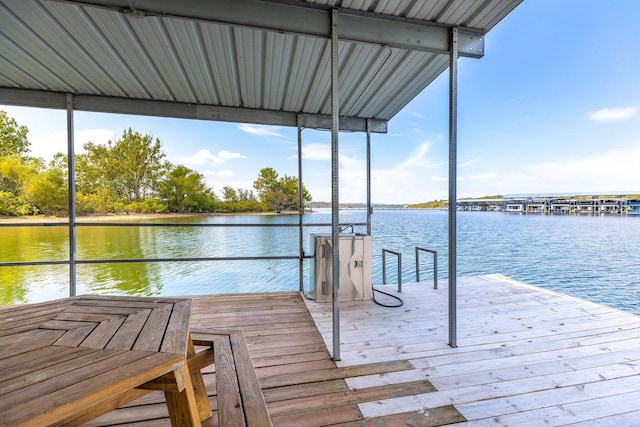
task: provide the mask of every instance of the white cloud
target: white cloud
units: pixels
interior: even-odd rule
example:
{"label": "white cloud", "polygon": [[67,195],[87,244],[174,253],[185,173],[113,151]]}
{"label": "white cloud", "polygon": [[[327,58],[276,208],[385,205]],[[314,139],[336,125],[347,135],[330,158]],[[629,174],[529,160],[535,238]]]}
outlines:
{"label": "white cloud", "polygon": [[640,143],[623,148],[619,148],[605,151],[596,155],[565,161],[556,161],[539,164],[526,168],[524,172],[536,180],[544,181],[545,191],[551,190],[584,192],[615,191],[623,191],[627,189],[633,189],[637,190],[640,185],[640,168],[638,168],[638,159],[640,159]]}
{"label": "white cloud", "polygon": [[219,152],[218,151],[217,157],[224,160],[237,159],[243,159],[247,157],[239,153],[235,153],[224,150]]}
{"label": "white cloud", "polygon": [[478,162],[481,159],[475,158],[459,164],[458,163],[458,167],[461,168],[468,167]]}
{"label": "white cloud", "polygon": [[180,161],[185,163],[189,165],[197,165],[199,166],[208,164],[219,165],[225,162],[224,160],[210,153],[210,150],[202,149],[193,155],[188,157],[180,157]]}
{"label": "white cloud", "polygon": [[[429,184],[435,168],[439,167],[428,156],[431,142],[424,142],[417,147],[407,158],[387,169],[372,169],[372,198],[374,202],[389,203],[410,203],[441,198],[443,194],[440,183],[436,188]],[[364,202],[366,198],[366,161],[355,156],[341,154],[339,175],[340,179],[340,200],[344,202]],[[330,200],[330,190],[327,185],[323,188],[309,188],[315,200]]]}
{"label": "white cloud", "polygon": [[226,160],[233,159],[242,159],[247,158],[239,153],[234,153],[226,151],[221,151],[214,155],[207,149],[202,149],[198,151],[198,152],[191,156],[179,158],[180,161],[189,165],[201,166],[206,165],[218,165],[223,164]]}
{"label": "white cloud", "polygon": [[331,148],[330,144],[315,143],[311,143],[302,146],[302,158],[308,160],[331,161]]}
{"label": "white cloud", "polygon": [[484,173],[482,174],[469,176],[469,179],[474,180],[482,180],[484,181],[492,179],[499,178],[499,174],[498,174],[494,172],[490,172],[488,173]]}
{"label": "white cloud", "polygon": [[[31,151],[35,156],[44,158],[46,160],[50,160],[54,154],[61,152],[67,154],[67,132],[59,130],[48,133],[44,132],[29,134],[29,139],[31,143]],[[81,147],[89,141],[103,145],[117,137],[113,131],[105,129],[81,129],[74,131],[74,149],[76,153],[81,153],[85,151]]]}
{"label": "white cloud", "polygon": [[279,131],[279,127],[262,125],[246,124],[239,124],[238,127],[241,131],[254,135],[261,136],[265,136],[284,137]]}
{"label": "white cloud", "polygon": [[622,148],[613,149],[589,156],[579,158],[546,162],[524,166],[515,171],[497,174],[493,172],[479,175],[471,178],[484,178],[480,179],[467,180],[460,188],[459,194],[474,197],[493,194],[579,193],[637,193],[640,189],[640,170],[637,159],[640,159],[640,140],[635,143]]}
{"label": "white cloud", "polygon": [[621,121],[626,120],[634,116],[638,112],[638,107],[630,107],[626,108],[605,108],[589,114],[589,118],[594,121],[601,122],[606,122]]}
{"label": "white cloud", "polygon": [[235,176],[235,173],[231,171],[225,171],[207,171],[206,175],[210,176],[221,177],[230,177]]}

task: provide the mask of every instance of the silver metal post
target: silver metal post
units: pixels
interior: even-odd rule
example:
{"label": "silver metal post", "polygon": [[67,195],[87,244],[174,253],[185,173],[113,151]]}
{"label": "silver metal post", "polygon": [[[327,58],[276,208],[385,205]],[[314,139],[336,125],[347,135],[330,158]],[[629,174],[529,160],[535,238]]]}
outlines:
{"label": "silver metal post", "polygon": [[69,254],[69,292],[70,296],[76,296],[76,211],[75,182],[74,141],[73,102],[73,97],[70,93],[66,95],[67,117],[67,152],[68,174],[68,204]]}
{"label": "silver metal post", "polygon": [[299,288],[300,292],[304,292],[304,283],[303,279],[304,261],[303,232],[303,221],[304,209],[302,171],[302,129],[300,116],[297,117],[298,154],[298,194],[299,212],[298,216],[299,246]]}
{"label": "silver metal post", "polygon": [[449,345],[454,348],[457,347],[457,270],[456,266],[457,262],[457,231],[456,226],[457,206],[457,83],[458,65],[457,61],[458,57],[458,29],[454,26],[450,31],[449,86],[449,206],[448,243],[449,307]]}
{"label": "silver metal post", "polygon": [[339,306],[339,279],[340,275],[339,256],[339,166],[339,104],[338,71],[338,10],[334,8],[332,12],[331,33],[331,91],[332,113],[331,146],[331,166],[332,188],[332,265],[333,269],[332,273],[333,291],[333,359],[337,361],[341,360],[340,355],[340,329]]}
{"label": "silver metal post", "polygon": [[366,180],[367,202],[367,234],[371,236],[372,230],[371,231],[372,218],[372,214],[373,212],[371,202],[371,126],[370,121],[371,120],[367,119],[366,124],[366,133],[367,137],[366,150]]}

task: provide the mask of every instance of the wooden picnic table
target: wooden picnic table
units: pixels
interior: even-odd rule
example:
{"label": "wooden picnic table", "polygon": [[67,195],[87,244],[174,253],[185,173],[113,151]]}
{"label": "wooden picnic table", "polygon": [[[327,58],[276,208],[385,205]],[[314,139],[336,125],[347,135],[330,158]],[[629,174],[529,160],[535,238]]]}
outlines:
{"label": "wooden picnic table", "polygon": [[197,426],[212,414],[199,368],[213,362],[213,354],[211,349],[209,361],[201,357],[188,370],[195,353],[189,332],[191,299],[108,296],[78,296],[42,303],[0,307],[0,426],[79,425],[135,399],[151,390],[164,390],[171,420],[173,426]]}

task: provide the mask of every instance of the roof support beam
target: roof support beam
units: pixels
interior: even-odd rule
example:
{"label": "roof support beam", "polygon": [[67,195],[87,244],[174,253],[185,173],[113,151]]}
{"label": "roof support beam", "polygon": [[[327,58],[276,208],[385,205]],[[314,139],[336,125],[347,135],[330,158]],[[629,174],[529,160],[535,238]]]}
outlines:
{"label": "roof support beam", "polygon": [[[317,36],[330,39],[332,9],[316,4],[299,1],[265,0],[216,0],[215,5],[209,0],[136,0],[132,3],[136,9],[131,9],[129,0],[53,0],[68,3],[112,9],[128,15],[142,19],[155,16],[170,17],[250,27],[279,32]],[[449,28],[442,25],[380,14],[361,12],[348,9],[339,9],[340,25],[338,36],[342,40],[385,45],[397,48],[448,54],[450,50],[449,41]],[[459,56],[478,58],[484,56],[484,34],[482,30],[458,26],[459,38]]]}
{"label": "roof support beam", "polygon": [[[295,127],[299,124],[304,128],[327,130],[332,128],[332,115],[312,114],[298,114],[291,112],[230,107],[210,105],[181,103],[166,101],[156,101],[85,95],[74,95],[74,110],[137,115],[245,123]],[[33,107],[59,109],[67,109],[65,93],[7,88],[0,88],[0,104]],[[371,124],[371,131],[375,133],[387,133],[387,121],[383,120],[354,117],[340,117],[340,131],[367,132],[367,119]]]}

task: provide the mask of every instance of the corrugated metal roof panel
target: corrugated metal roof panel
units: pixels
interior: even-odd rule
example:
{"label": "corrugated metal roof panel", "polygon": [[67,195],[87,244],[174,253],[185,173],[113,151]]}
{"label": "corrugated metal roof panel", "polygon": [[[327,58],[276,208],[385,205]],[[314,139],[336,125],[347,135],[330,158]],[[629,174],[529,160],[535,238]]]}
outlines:
{"label": "corrugated metal roof panel", "polygon": [[[0,103],[3,88],[18,88],[114,98],[173,102],[188,105],[214,106],[287,113],[330,114],[330,45],[328,36],[319,36],[327,22],[325,8],[340,7],[342,12],[357,11],[367,20],[364,24],[364,43],[357,35],[339,42],[340,112],[345,116],[389,120],[448,66],[447,56],[420,48],[418,39],[416,50],[391,41],[389,45],[379,42],[376,34],[379,24],[389,30],[405,18],[409,20],[408,37],[414,37],[412,25],[422,22],[428,26],[461,25],[487,31],[513,9],[521,0],[446,0],[426,1],[404,0],[312,0],[287,3],[253,2],[249,0],[223,0],[216,6],[234,9],[239,4],[260,6],[267,16],[263,25],[253,26],[264,18],[248,9],[246,18],[220,14],[233,22],[215,21],[216,12],[206,0],[185,0],[179,3],[164,4],[145,0],[93,0],[91,6],[82,1],[0,0]],[[286,27],[287,16],[274,16],[272,7],[300,18],[300,4],[317,7],[304,16],[315,17],[313,34],[300,33],[299,25]],[[126,9],[133,4],[159,8],[150,12]]]}

